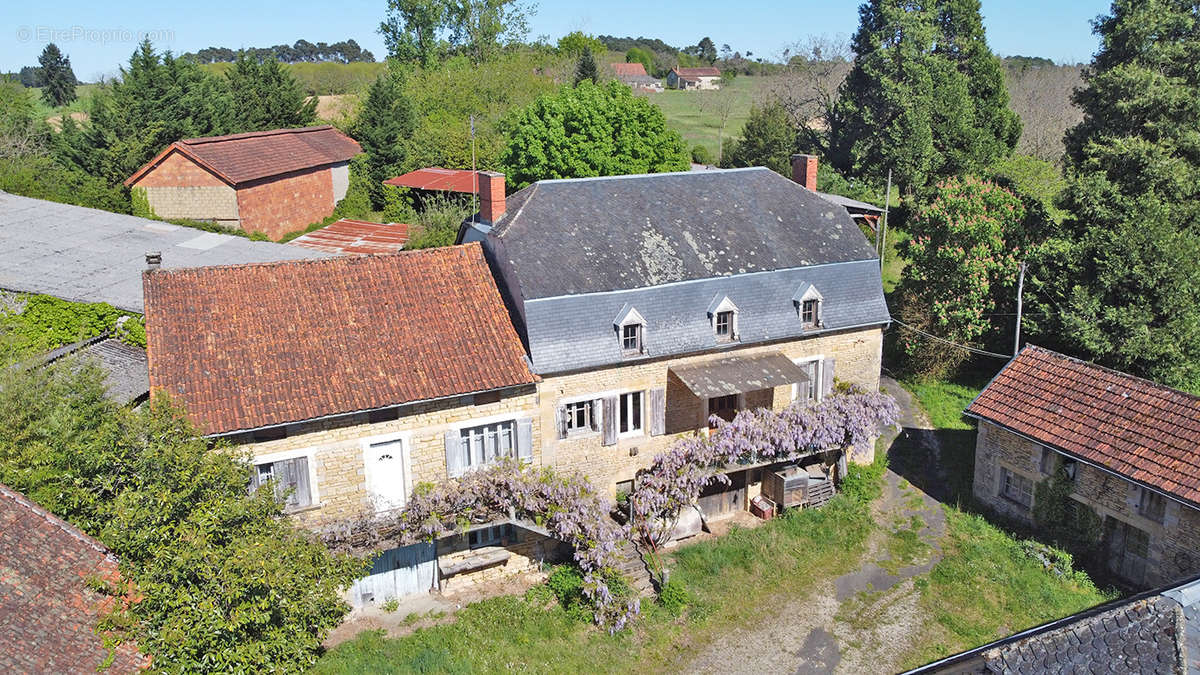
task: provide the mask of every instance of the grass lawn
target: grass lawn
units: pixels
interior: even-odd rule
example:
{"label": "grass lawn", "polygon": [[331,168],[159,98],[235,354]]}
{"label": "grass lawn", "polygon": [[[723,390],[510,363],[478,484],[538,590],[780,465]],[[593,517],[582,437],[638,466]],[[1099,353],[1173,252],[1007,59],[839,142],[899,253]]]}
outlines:
{"label": "grass lawn", "polygon": [[898,284],[904,269],[909,262],[902,258],[897,250],[897,243],[908,238],[908,234],[897,228],[889,227],[885,234],[885,240],[886,248],[881,273],[884,292],[890,294]]}
{"label": "grass lawn", "polygon": [[670,127],[678,131],[683,137],[689,149],[698,144],[705,146],[711,153],[715,161],[719,153],[720,110],[728,106],[730,110],[724,133],[724,138],[737,137],[745,124],[752,104],[768,81],[765,77],[738,76],[731,84],[717,91],[686,91],[669,89],[657,94],[645,94],[650,101],[656,103],[662,110]]}
{"label": "grass lawn", "polygon": [[27,89],[37,115],[44,119],[74,112],[86,112],[90,104],[90,100],[95,90],[100,86],[96,84],[81,84],[76,86],[76,100],[64,106],[56,108],[47,105],[42,99],[41,88],[31,88]]}

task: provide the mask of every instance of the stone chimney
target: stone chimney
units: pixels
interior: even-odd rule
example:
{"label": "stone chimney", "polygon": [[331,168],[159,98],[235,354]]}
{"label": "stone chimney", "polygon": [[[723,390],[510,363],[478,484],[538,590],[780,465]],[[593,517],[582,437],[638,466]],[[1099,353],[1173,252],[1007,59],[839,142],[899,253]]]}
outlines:
{"label": "stone chimney", "polygon": [[506,207],[505,200],[505,176],[501,173],[489,171],[478,171],[480,207],[480,217],[482,221],[491,224],[501,217],[505,212]]}
{"label": "stone chimney", "polygon": [[147,271],[151,271],[158,270],[161,265],[162,255],[160,251],[150,251],[145,254],[145,259],[147,266]]}
{"label": "stone chimney", "polygon": [[817,191],[818,158],[814,155],[799,154],[791,154],[792,179],[800,185],[812,191]]}

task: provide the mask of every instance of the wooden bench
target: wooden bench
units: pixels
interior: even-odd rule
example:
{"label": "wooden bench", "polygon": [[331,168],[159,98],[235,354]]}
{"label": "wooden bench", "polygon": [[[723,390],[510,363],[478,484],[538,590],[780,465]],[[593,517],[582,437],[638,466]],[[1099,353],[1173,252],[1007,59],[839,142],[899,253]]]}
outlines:
{"label": "wooden bench", "polygon": [[439,569],[440,577],[444,579],[460,574],[488,568],[506,563],[512,555],[509,551],[499,547],[489,547],[478,549],[472,555],[447,564],[439,561]]}

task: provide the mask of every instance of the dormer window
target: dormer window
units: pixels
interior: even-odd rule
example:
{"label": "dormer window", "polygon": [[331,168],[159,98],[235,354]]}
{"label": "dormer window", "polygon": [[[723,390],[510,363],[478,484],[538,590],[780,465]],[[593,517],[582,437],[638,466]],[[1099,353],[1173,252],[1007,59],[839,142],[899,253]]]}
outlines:
{"label": "dormer window", "polygon": [[739,336],[738,317],[738,310],[728,296],[722,295],[716,295],[707,310],[717,342],[731,342],[737,340]]}
{"label": "dormer window", "polygon": [[823,314],[823,297],[811,283],[804,283],[794,293],[792,299],[803,328],[823,328],[825,324]]}
{"label": "dormer window", "polygon": [[639,312],[630,305],[626,304],[614,320],[614,329],[616,330],[622,355],[627,356],[633,356],[645,354],[645,320]]}

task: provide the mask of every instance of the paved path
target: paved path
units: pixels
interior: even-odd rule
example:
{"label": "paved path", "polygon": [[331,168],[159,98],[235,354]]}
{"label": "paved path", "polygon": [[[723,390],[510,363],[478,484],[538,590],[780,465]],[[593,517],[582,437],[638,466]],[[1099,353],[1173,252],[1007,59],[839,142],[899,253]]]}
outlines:
{"label": "paved path", "polygon": [[[684,670],[702,673],[889,673],[897,671],[898,661],[925,620],[912,578],[928,573],[940,558],[946,518],[940,503],[899,475],[920,472],[932,473],[919,482],[924,486],[942,483],[937,459],[940,449],[927,417],[916,407],[908,393],[893,380],[884,377],[883,389],[894,396],[902,408],[901,437],[892,429],[890,448],[909,443],[917,445],[922,452],[897,453],[897,460],[902,454],[911,465],[887,470],[883,495],[871,508],[878,527],[871,533],[858,569],[818,585],[808,597],[797,598],[749,628],[721,637],[700,653]],[[912,544],[914,530],[918,544]]]}

